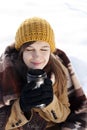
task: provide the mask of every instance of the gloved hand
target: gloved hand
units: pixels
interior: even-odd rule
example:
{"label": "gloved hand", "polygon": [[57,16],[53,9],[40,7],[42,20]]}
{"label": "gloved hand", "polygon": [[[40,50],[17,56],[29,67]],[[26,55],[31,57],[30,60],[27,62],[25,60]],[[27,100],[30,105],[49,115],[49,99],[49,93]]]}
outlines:
{"label": "gloved hand", "polygon": [[22,91],[20,97],[20,101],[19,99],[20,106],[23,112],[27,112],[28,111],[32,109],[30,108],[34,108],[39,105],[43,104],[47,105],[46,106],[52,102],[53,98],[53,94],[52,83],[50,79],[48,78],[45,79],[43,84],[41,84],[39,88],[35,88],[36,84],[34,81],[32,81],[25,86]]}

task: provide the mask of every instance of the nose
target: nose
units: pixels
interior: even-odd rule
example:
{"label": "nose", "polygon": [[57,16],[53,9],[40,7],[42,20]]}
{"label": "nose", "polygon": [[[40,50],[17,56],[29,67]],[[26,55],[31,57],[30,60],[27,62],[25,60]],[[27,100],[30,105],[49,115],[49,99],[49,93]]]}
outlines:
{"label": "nose", "polygon": [[37,50],[35,50],[33,56],[34,58],[38,58],[40,56],[40,52]]}

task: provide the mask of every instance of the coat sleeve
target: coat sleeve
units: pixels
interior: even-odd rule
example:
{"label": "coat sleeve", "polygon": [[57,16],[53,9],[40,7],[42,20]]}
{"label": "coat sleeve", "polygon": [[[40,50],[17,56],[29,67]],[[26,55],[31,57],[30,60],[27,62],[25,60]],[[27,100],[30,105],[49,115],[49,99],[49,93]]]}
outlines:
{"label": "coat sleeve", "polygon": [[26,118],[21,110],[19,103],[19,100],[16,100],[13,105],[11,111],[11,113],[7,122],[5,130],[11,130],[22,126],[31,120],[32,116],[31,116],[30,120],[27,120]]}
{"label": "coat sleeve", "polygon": [[[41,129],[42,130],[45,128],[47,123],[46,120],[45,120],[36,112],[34,112],[33,108],[31,111],[31,116],[29,120],[27,120],[27,119],[24,115],[24,114],[21,110],[19,103],[19,102],[18,98],[14,103],[11,109],[11,112],[5,128],[5,130],[15,130],[24,129],[22,128],[26,129],[24,128],[28,129],[26,128],[31,129],[32,128],[33,130],[34,126],[35,126]],[[39,123],[40,122],[42,123]]]}
{"label": "coat sleeve", "polygon": [[55,94],[53,100],[47,107],[46,107],[41,110],[43,111],[40,111],[40,115],[46,120],[49,122],[57,123],[61,123],[61,122],[65,121],[68,116],[70,112],[70,108],[69,107],[70,105],[68,101],[68,98],[65,92],[60,98],[59,100],[56,96]]}

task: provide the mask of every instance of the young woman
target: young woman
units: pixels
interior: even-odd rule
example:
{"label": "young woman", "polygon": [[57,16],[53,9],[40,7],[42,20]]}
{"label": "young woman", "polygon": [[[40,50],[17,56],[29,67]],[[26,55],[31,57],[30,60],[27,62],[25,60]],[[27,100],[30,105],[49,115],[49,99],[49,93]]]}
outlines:
{"label": "young woman", "polygon": [[[72,108],[70,106],[68,91],[68,88],[72,86],[71,81],[69,73],[71,74],[71,76],[75,78],[75,75],[72,70],[71,67],[69,59],[66,56],[61,50],[56,49],[55,44],[54,33],[51,26],[50,25],[47,21],[41,18],[33,17],[35,18],[26,19],[19,27],[16,33],[15,39],[15,43],[11,46],[7,47],[7,48],[1,58],[0,67],[0,122],[0,128],[2,128],[2,130],[33,130],[58,129],[66,129],[68,120],[70,117],[72,112]],[[34,73],[32,74],[36,74],[40,72],[46,72],[46,76],[44,80],[43,78],[43,84],[42,82],[38,88],[36,82],[37,81],[29,81],[27,77],[28,77],[29,71],[33,71]],[[86,101],[86,98],[81,88],[81,96],[80,94],[81,99],[79,103],[78,102],[79,107],[83,102],[84,101]],[[79,83],[75,84],[75,82],[73,82],[75,86],[79,86],[76,89],[80,90]],[[67,64],[69,68],[67,70]],[[72,81],[76,81],[73,79],[72,77]]]}

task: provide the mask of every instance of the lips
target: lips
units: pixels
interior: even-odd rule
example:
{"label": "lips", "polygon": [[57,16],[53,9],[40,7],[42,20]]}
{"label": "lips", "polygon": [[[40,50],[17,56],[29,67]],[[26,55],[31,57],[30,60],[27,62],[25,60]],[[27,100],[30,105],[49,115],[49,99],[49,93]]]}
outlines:
{"label": "lips", "polygon": [[42,62],[31,62],[32,64],[37,66],[38,65],[42,64]]}

